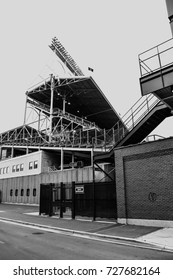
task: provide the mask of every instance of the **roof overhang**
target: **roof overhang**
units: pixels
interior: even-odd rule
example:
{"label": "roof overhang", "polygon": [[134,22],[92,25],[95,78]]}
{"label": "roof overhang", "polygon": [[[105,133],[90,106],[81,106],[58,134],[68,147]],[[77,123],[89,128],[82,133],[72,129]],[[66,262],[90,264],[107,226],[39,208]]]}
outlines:
{"label": "roof overhang", "polygon": [[[96,83],[92,77],[80,76],[76,76],[72,77],[54,77],[54,83],[53,106],[55,108],[63,109],[63,100],[65,97],[66,103],[66,112],[70,113],[77,116],[84,118],[91,122],[93,122],[101,128],[109,129],[119,121],[123,124],[119,116],[106,97]],[[43,103],[46,105],[50,106],[51,98],[51,83],[49,78],[42,83],[32,88],[27,91],[27,96],[32,99],[39,102]]]}

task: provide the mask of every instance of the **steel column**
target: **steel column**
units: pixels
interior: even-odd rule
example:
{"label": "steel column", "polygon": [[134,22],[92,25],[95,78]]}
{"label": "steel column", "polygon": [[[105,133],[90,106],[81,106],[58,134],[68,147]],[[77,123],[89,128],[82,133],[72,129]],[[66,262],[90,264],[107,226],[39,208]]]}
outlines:
{"label": "steel column", "polygon": [[50,125],[49,138],[49,142],[51,142],[52,132],[52,126],[53,112],[53,103],[54,89],[54,79],[53,74],[50,75],[51,89],[51,93],[50,108]]}

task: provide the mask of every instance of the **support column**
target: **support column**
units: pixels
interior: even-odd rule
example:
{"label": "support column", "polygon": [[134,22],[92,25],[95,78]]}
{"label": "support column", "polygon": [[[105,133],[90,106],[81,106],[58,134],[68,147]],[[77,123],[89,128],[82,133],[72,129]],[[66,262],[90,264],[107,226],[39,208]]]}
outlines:
{"label": "support column", "polygon": [[26,123],[26,116],[27,108],[27,104],[28,96],[26,91],[26,97],[25,106],[24,119],[24,126]]}
{"label": "support column", "polygon": [[65,109],[66,105],[65,107],[66,102],[66,98],[64,94],[63,99],[63,114],[65,114],[66,108]]}
{"label": "support column", "polygon": [[38,118],[38,131],[40,131],[40,121],[41,111],[39,109]]}
{"label": "support column", "polygon": [[14,156],[14,147],[12,145],[11,152],[11,158],[15,157]]}
{"label": "support column", "polygon": [[95,168],[94,161],[92,166],[93,170],[93,221],[95,221],[96,215],[96,208],[95,193]]}
{"label": "support column", "polygon": [[93,156],[94,158],[93,148],[91,151],[91,166],[93,166]]}
{"label": "support column", "polygon": [[53,103],[54,89],[54,79],[53,74],[50,75],[51,89],[51,93],[50,108],[50,125],[49,138],[49,142],[51,142],[52,132],[52,126],[53,112]]}
{"label": "support column", "polygon": [[72,151],[72,168],[74,168],[74,153]]}
{"label": "support column", "polygon": [[64,160],[64,152],[62,147],[61,149],[61,172],[63,170]]}

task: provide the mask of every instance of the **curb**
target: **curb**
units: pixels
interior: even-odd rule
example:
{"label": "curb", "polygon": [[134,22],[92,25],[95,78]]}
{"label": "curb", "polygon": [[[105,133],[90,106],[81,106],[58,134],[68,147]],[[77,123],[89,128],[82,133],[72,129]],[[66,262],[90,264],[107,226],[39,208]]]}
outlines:
{"label": "curb", "polygon": [[[130,246],[140,248],[154,250],[160,251],[173,252],[173,248],[164,246],[159,244],[149,243],[145,241],[138,241],[137,239],[125,237],[108,235],[105,234],[93,233],[82,231],[75,230],[63,228],[50,226],[39,224],[24,221],[11,219],[2,217],[0,217],[0,221],[1,220],[7,221],[23,225],[37,227],[44,230],[44,229],[57,231],[71,234],[79,237],[84,236],[82,237],[86,238],[101,240],[105,240],[106,242],[110,242],[122,245]],[[130,243],[123,243],[123,241],[126,242],[132,242]]]}

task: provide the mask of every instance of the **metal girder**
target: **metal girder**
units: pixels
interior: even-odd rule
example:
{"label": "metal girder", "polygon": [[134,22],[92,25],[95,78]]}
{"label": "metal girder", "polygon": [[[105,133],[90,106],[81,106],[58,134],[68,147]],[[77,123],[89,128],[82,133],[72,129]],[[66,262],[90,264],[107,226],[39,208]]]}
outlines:
{"label": "metal girder", "polygon": [[[76,83],[90,79],[88,78],[90,77],[82,76],[76,76],[72,77],[55,77],[55,80],[54,89],[57,89],[62,87],[68,85]],[[28,92],[27,90],[26,95],[30,94],[31,93],[36,93],[40,92],[44,93],[44,90],[46,93],[46,91],[51,89],[50,79],[48,78],[46,79],[38,84],[39,85],[35,85],[28,89]],[[42,83],[45,82],[44,84]]]}

